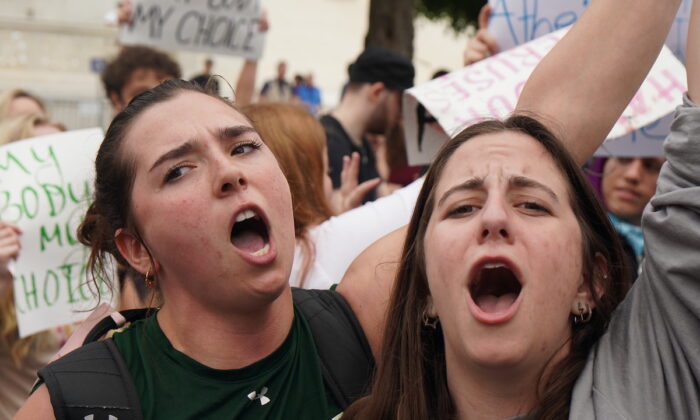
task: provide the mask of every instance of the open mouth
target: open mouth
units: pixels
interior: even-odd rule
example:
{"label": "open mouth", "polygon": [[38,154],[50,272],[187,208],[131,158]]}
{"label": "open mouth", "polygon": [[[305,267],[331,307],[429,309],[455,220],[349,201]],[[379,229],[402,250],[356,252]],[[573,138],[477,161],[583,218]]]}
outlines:
{"label": "open mouth", "polygon": [[267,254],[270,249],[268,229],[263,219],[252,209],[246,209],[237,214],[231,233],[231,242],[236,248],[254,256],[261,256]]}
{"label": "open mouth", "polygon": [[510,308],[516,300],[520,293],[522,286],[516,275],[507,264],[500,262],[491,262],[483,265],[478,271],[472,283],[469,288],[472,299],[477,306],[485,313],[499,313],[504,312]]}

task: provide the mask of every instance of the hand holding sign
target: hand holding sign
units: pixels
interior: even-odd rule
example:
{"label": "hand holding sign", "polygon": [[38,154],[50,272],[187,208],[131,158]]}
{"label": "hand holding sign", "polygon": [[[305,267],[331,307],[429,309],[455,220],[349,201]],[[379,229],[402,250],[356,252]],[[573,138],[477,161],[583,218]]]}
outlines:
{"label": "hand holding sign", "polygon": [[21,230],[14,224],[6,222],[0,221],[0,297],[4,296],[12,280],[12,276],[8,267],[11,261],[17,259],[21,248],[20,240]]}
{"label": "hand holding sign", "polygon": [[133,10],[131,0],[123,0],[118,3],[117,14],[117,24],[133,23]]}
{"label": "hand holding sign", "polygon": [[259,59],[263,50],[266,21],[261,15],[260,0],[141,0],[134,3],[130,22],[121,29],[120,40],[123,44],[134,44],[147,45],[166,49],[187,50],[210,53],[241,56],[251,59]]}
{"label": "hand holding sign", "polygon": [[487,27],[491,11],[491,6],[487,4],[482,7],[479,15],[478,22],[479,28],[475,36],[470,39],[464,52],[464,65],[466,66],[475,63],[491,56],[499,52],[500,48],[496,39]]}
{"label": "hand holding sign", "polygon": [[[92,177],[95,154],[103,136],[100,128],[68,132],[25,140],[0,147],[0,215],[4,229],[0,229],[0,257],[7,261],[12,258],[17,258],[12,269],[14,293],[20,336],[26,336],[54,326],[72,323],[87,315],[79,311],[93,308],[97,302],[92,289],[86,283],[85,267],[88,250],[76,240],[76,231],[92,194]],[[23,233],[20,239],[22,250],[20,254],[16,240],[20,228]],[[102,297],[108,297],[107,290],[101,289]]]}

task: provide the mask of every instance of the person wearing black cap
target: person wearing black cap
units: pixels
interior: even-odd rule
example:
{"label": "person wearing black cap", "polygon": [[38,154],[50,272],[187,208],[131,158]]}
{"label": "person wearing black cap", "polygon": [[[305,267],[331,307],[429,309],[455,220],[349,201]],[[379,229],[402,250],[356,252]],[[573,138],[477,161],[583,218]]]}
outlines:
{"label": "person wearing black cap", "polygon": [[[380,47],[371,46],[366,48],[349,68],[349,83],[338,107],[329,114],[323,116],[320,120],[326,132],[330,174],[335,189],[340,187],[343,156],[349,156],[354,152],[359,153],[361,158],[358,183],[379,177],[374,154],[365,134],[385,134],[391,126],[399,122],[401,97],[403,90],[413,87],[414,67],[408,59],[393,51]],[[374,200],[377,196],[376,189],[369,192],[365,197],[365,202]]]}

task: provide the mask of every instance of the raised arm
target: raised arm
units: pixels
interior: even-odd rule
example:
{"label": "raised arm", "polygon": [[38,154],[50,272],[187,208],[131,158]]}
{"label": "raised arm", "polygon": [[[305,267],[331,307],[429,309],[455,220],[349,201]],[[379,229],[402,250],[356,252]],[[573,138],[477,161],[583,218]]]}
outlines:
{"label": "raised arm", "polygon": [[[621,418],[696,418],[700,410],[700,351],[700,259],[698,255],[700,244],[700,108],[686,99],[676,112],[669,134],[663,145],[667,159],[658,177],[656,193],[644,211],[642,225],[645,241],[645,255],[640,276],[616,311],[608,330],[598,342],[594,366],[578,380],[591,384],[601,403],[596,411],[604,411],[603,403],[614,409],[615,416]],[[690,95],[699,98],[698,48],[700,44],[700,0],[694,0],[687,49]],[[582,390],[580,401],[591,401],[590,388]],[[611,410],[596,413],[599,418],[610,418]],[[631,402],[622,408],[621,400]]]}
{"label": "raised arm", "polygon": [[236,86],[235,94],[235,102],[238,107],[240,107],[251,104],[255,90],[255,82],[257,71],[257,67],[258,63],[257,60],[246,59],[240,72]]}
{"label": "raised arm", "polygon": [[579,163],[583,164],[601,144],[641,84],[659,53],[682,0],[594,0],[571,30],[538,65],[525,86],[516,108],[516,112],[531,112],[542,117],[542,122],[558,134]]}
{"label": "raised arm", "polygon": [[[239,74],[235,90],[235,101],[237,106],[240,107],[251,104],[253,102],[253,98],[255,91],[255,83],[257,74],[258,60],[246,59]],[[263,10],[260,17],[259,28],[260,32],[267,32],[269,28],[269,22],[266,10]]]}

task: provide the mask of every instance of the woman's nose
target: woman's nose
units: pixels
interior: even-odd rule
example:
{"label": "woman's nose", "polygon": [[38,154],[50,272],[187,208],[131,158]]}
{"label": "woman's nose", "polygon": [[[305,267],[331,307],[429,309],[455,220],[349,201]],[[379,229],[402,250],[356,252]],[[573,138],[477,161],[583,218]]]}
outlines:
{"label": "woman's nose", "polygon": [[481,211],[481,220],[482,226],[480,236],[482,242],[489,240],[502,240],[511,241],[512,237],[509,224],[509,214],[507,210],[507,203],[500,198],[489,200]]}
{"label": "woman's nose", "polygon": [[221,159],[216,162],[216,178],[214,182],[215,195],[227,195],[239,190],[245,190],[247,187],[247,180],[243,171],[239,166],[227,159]]}
{"label": "woman's nose", "polygon": [[642,159],[636,158],[631,161],[624,169],[624,176],[626,180],[633,182],[637,182],[641,179],[643,168],[643,163]]}

